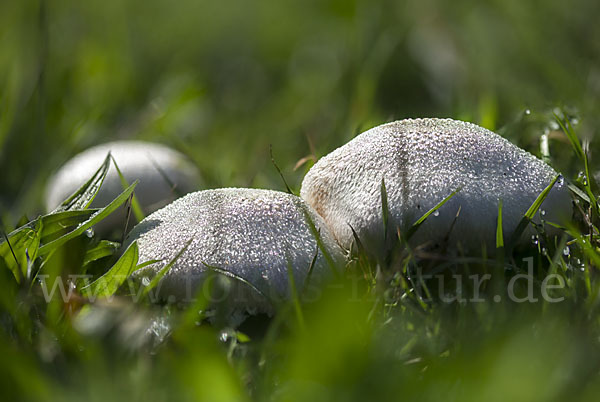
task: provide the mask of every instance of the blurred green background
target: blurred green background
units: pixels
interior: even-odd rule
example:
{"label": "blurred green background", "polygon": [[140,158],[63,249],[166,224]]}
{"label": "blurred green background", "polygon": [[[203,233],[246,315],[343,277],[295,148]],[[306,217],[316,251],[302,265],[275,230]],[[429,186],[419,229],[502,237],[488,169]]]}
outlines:
{"label": "blurred green background", "polygon": [[[25,213],[34,214],[41,205],[43,187],[48,176],[71,156],[89,146],[114,139],[137,138],[165,143],[188,154],[202,170],[208,187],[245,186],[285,189],[270,160],[268,144],[272,144],[274,156],[292,186],[298,189],[307,164],[294,171],[295,163],[307,156],[320,157],[365,129],[394,119],[435,116],[465,119],[495,130],[516,120],[527,109],[541,114],[557,106],[568,106],[581,115],[585,126],[577,130],[580,136],[591,138],[597,130],[600,83],[600,3],[593,0],[557,1],[431,1],[290,0],[255,2],[230,0],[224,1],[105,0],[69,1],[3,0],[0,4],[0,209],[5,220],[13,221]],[[515,128],[502,134],[536,153],[536,141]]]}
{"label": "blurred green background", "polygon": [[[600,2],[596,0],[385,1],[339,0],[220,1],[112,0],[0,0],[0,219],[9,229],[25,214],[33,217],[41,212],[45,181],[66,159],[92,145],[110,140],[135,138],[165,143],[187,154],[199,166],[207,187],[235,186],[286,189],[269,157],[269,145],[290,186],[297,190],[310,163],[367,128],[395,119],[433,116],[465,119],[494,130],[539,156],[539,135],[556,128],[551,112],[563,109],[580,122],[575,127],[589,152],[593,168],[600,117]],[[440,401],[597,399],[600,376],[600,326],[597,282],[576,283],[564,292],[568,302],[557,305],[435,305],[428,310],[402,302],[382,308],[379,301],[336,293],[306,309],[306,327],[297,328],[295,314],[284,311],[248,344],[243,336],[196,324],[195,312],[131,306],[112,308],[93,321],[99,329],[89,334],[59,313],[61,305],[42,310],[8,278],[1,277],[0,388],[5,399],[109,400],[244,400],[359,400],[401,398]],[[560,135],[551,137],[552,163],[572,178],[580,169]]]}

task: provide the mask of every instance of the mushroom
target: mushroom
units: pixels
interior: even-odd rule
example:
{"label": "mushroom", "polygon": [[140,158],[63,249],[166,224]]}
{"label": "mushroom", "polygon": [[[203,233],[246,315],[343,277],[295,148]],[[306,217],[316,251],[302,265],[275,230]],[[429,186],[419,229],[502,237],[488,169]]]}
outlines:
{"label": "mushroom", "polygon": [[[446,197],[458,191],[421,225],[408,243],[414,246],[427,244],[430,250],[455,250],[460,242],[463,253],[481,253],[483,244],[489,252],[495,249],[497,221],[500,199],[503,204],[502,222],[504,237],[509,238],[514,232],[524,214],[540,194],[557,176],[557,172],[545,163],[491,131],[470,123],[448,119],[425,118],[397,121],[372,128],[319,160],[306,175],[302,183],[301,197],[321,215],[342,247],[349,249],[355,240],[354,231],[365,248],[380,257],[385,255],[393,240],[396,228],[405,233],[412,224]],[[542,205],[536,219],[559,223],[570,215],[572,210],[571,200],[564,179],[560,176]],[[388,211],[388,233],[384,234],[382,191],[382,180],[385,185]],[[521,242],[533,234],[530,232],[521,237]],[[550,232],[554,230],[549,224],[545,229]]]}
{"label": "mushroom", "polygon": [[142,282],[147,281],[172,261],[175,261],[159,284],[158,295],[160,300],[185,302],[193,299],[197,290],[212,273],[232,278],[229,282],[227,304],[237,311],[256,312],[270,312],[274,301],[289,298],[291,294],[289,273],[292,273],[298,294],[315,289],[308,287],[329,275],[345,261],[345,257],[320,216],[300,198],[294,195],[269,190],[234,188],[198,191],[185,196],[148,216],[131,231],[124,243],[125,248],[134,241],[138,243],[140,264],[154,260],[158,261],[135,272],[133,276]]}
{"label": "mushroom", "polygon": [[[90,148],[72,158],[59,169],[49,181],[46,193],[46,209],[52,211],[89,179],[100,166],[110,151],[128,184],[139,179],[135,192],[145,215],[167,204],[180,196],[196,189],[199,181],[199,174],[197,168],[182,154],[161,144],[138,141],[115,141]],[[112,161],[110,167],[102,186],[90,207],[104,207],[124,190],[118,173]],[[96,226],[96,230],[106,234],[116,229],[120,229],[124,226],[125,210],[110,216]]]}

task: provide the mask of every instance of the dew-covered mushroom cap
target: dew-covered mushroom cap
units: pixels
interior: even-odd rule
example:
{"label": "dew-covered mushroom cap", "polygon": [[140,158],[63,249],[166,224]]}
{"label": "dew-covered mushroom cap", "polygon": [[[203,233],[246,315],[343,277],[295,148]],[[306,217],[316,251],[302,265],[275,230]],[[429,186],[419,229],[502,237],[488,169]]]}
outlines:
{"label": "dew-covered mushroom cap", "polygon": [[[161,299],[189,300],[211,270],[209,266],[228,273],[242,284],[246,281],[257,299],[285,298],[290,295],[288,269],[293,271],[296,287],[301,291],[311,269],[311,280],[321,278],[332,273],[332,269],[343,264],[344,256],[322,220],[306,203],[296,196],[276,191],[253,189],[228,188],[202,191],[189,194],[147,217],[133,229],[126,240],[126,246],[136,240],[139,245],[139,263],[154,260],[161,260],[133,274],[139,278],[153,276],[169,263],[189,241],[188,247],[175,262],[163,279],[159,290]],[[251,301],[234,302],[249,310],[264,307]],[[322,250],[318,246],[316,235],[322,240]],[[330,258],[329,263],[324,254],[324,249]],[[316,231],[312,230],[311,221]]]}
{"label": "dew-covered mushroom cap", "polygon": [[[413,244],[447,245],[452,246],[460,242],[464,252],[479,253],[483,243],[490,251],[495,248],[496,231],[499,199],[503,201],[503,229],[505,237],[510,237],[523,215],[538,196],[557,174],[550,166],[491,131],[470,123],[448,119],[417,119],[392,122],[370,129],[321,159],[309,171],[302,184],[301,197],[321,215],[340,244],[349,249],[354,239],[353,228],[363,243],[376,253],[383,252],[384,236],[381,194],[381,184],[383,178],[387,192],[390,227],[398,227],[405,230],[430,209],[459,188],[458,193],[425,221],[411,240]],[[541,207],[546,220],[557,222],[571,214],[571,200],[564,180],[560,177]]]}
{"label": "dew-covered mushroom cap", "polygon": [[[115,141],[90,148],[72,158],[60,168],[48,182],[46,194],[46,209],[52,211],[89,179],[96,172],[110,151],[128,184],[139,179],[135,192],[145,213],[150,213],[174,200],[180,195],[196,190],[199,182],[199,174],[197,168],[182,154],[161,144],[138,141]],[[112,162],[101,189],[92,203],[91,207],[104,207],[124,190],[118,173]],[[109,223],[123,223],[125,215],[118,217],[112,216],[102,223],[105,227],[113,226]]]}

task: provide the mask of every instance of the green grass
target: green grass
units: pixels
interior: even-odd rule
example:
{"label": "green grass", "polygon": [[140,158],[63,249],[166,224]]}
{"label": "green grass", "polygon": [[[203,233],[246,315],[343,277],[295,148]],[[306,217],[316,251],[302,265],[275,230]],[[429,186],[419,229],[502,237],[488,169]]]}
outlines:
{"label": "green grass", "polygon": [[[84,398],[214,400],[343,400],[386,399],[397,396],[423,400],[470,400],[514,398],[520,400],[594,400],[600,366],[600,322],[598,314],[600,284],[595,270],[600,259],[597,224],[591,211],[598,211],[598,204],[580,190],[585,199],[575,195],[583,216],[575,219],[562,237],[549,238],[540,230],[530,248],[507,249],[501,260],[459,257],[438,261],[420,257],[400,234],[398,245],[385,262],[375,261],[358,246],[342,275],[324,288],[317,298],[303,302],[290,274],[291,301],[278,300],[274,317],[252,317],[235,329],[218,320],[211,324],[206,318],[213,316],[203,288],[192,305],[152,304],[149,295],[161,274],[137,290],[125,286],[126,279],[138,266],[136,242],[113,264],[116,248],[112,242],[85,235],[85,230],[129,199],[135,183],[106,207],[98,210],[63,209],[36,219],[8,234],[0,246],[2,271],[2,347],[5,356],[19,356],[3,363],[3,381],[11,382],[12,397],[27,399],[79,399]],[[63,205],[89,205],[99,187],[91,180],[75,194],[80,201]],[[532,226],[532,219],[555,180],[537,198],[522,220]],[[413,230],[450,197],[452,193],[415,223]],[[504,247],[501,230],[498,234],[499,247]],[[386,204],[385,186],[382,182],[382,200]],[[581,164],[585,166],[587,157],[583,152]],[[90,262],[98,264],[93,272]],[[59,280],[68,276],[73,282]],[[500,206],[498,224],[502,223]]]}
{"label": "green grass", "polygon": [[[599,84],[600,3],[591,0],[531,2],[516,1],[345,1],[215,2],[140,0],[78,2],[25,0],[0,2],[0,227],[10,242],[0,240],[0,397],[7,400],[424,400],[596,400],[600,389],[600,260],[598,187],[593,174],[598,170]],[[119,259],[116,244],[91,235],[89,228],[132,198],[133,186],[102,210],[87,209],[110,161],[72,199],[50,214],[43,210],[45,185],[52,172],[73,154],[95,143],[130,137],[165,143],[187,154],[202,171],[203,188],[230,186],[272,188],[297,194],[303,176],[313,161],[368,128],[393,119],[428,116],[451,117],[472,121],[493,130],[552,164],[568,180],[576,211],[563,236],[548,238],[540,231],[528,247],[512,248],[507,234],[497,230],[497,244],[505,252],[432,261],[402,243],[383,261],[376,261],[356,244],[351,262],[315,302],[297,291],[291,302],[278,302],[274,317],[253,317],[236,330],[220,322],[210,326],[204,288],[193,305],[182,307],[168,304],[132,303],[127,292],[141,293],[127,284],[114,294],[128,272],[138,267],[133,247]],[[108,297],[90,301],[85,286]],[[538,213],[535,203],[523,222],[525,226]],[[542,283],[564,286],[542,291]],[[382,203],[386,212],[385,185],[382,181]],[[469,274],[489,278],[479,284]],[[72,283],[55,281],[71,275]],[[72,296],[65,304],[61,291]]]}

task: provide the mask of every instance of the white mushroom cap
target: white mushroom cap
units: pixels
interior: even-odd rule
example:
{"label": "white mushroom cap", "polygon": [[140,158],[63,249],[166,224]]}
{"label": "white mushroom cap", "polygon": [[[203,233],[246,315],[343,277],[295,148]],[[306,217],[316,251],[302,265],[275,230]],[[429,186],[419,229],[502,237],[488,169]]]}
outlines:
{"label": "white mushroom cap", "polygon": [[[90,148],[72,158],[59,169],[49,181],[46,193],[46,209],[50,211],[56,208],[90,178],[100,166],[110,151],[123,175],[130,184],[139,178],[135,192],[144,213],[148,214],[176,199],[178,195],[185,194],[196,189],[199,182],[199,174],[197,168],[182,154],[161,144],[138,141],[115,141]],[[112,162],[106,177],[91,207],[104,207],[124,190],[118,173]],[[113,214],[100,224],[107,230],[124,222],[124,212],[120,215]]]}
{"label": "white mushroom cap", "polygon": [[[125,246],[136,240],[139,247],[139,263],[154,260],[161,260],[133,274],[138,277],[153,276],[169,263],[191,239],[189,246],[175,262],[160,284],[159,295],[161,299],[189,300],[195,296],[194,292],[211,271],[205,264],[227,272],[238,279],[237,284],[248,282],[252,287],[241,285],[248,291],[244,295],[231,293],[231,298],[238,297],[242,300],[231,300],[231,304],[249,310],[269,311],[267,297],[286,298],[290,295],[288,266],[292,269],[296,287],[301,293],[313,260],[317,256],[311,271],[310,283],[331,274],[333,269],[343,263],[345,257],[321,218],[299,197],[281,192],[255,189],[229,188],[191,193],[149,216],[136,226],[128,236]],[[330,266],[310,227],[311,220],[326,251],[334,264]]]}
{"label": "white mushroom cap", "polygon": [[[388,196],[389,227],[399,227],[405,230],[430,209],[460,187],[459,192],[423,223],[411,240],[413,246],[429,242],[429,246],[441,245],[447,239],[446,245],[452,248],[459,242],[466,252],[479,253],[484,243],[488,251],[495,250],[495,242],[499,200],[503,201],[503,230],[505,238],[509,238],[515,230],[521,218],[537,197],[557,174],[550,166],[496,134],[474,124],[448,119],[418,119],[393,122],[370,129],[321,159],[309,171],[302,184],[301,197],[321,215],[340,244],[348,250],[354,240],[352,227],[363,244],[380,257],[385,251],[381,191],[382,177],[385,181]],[[569,193],[562,177],[552,189],[541,208],[545,212],[544,219],[558,223],[571,214],[572,207]],[[455,218],[460,207],[459,218]]]}

